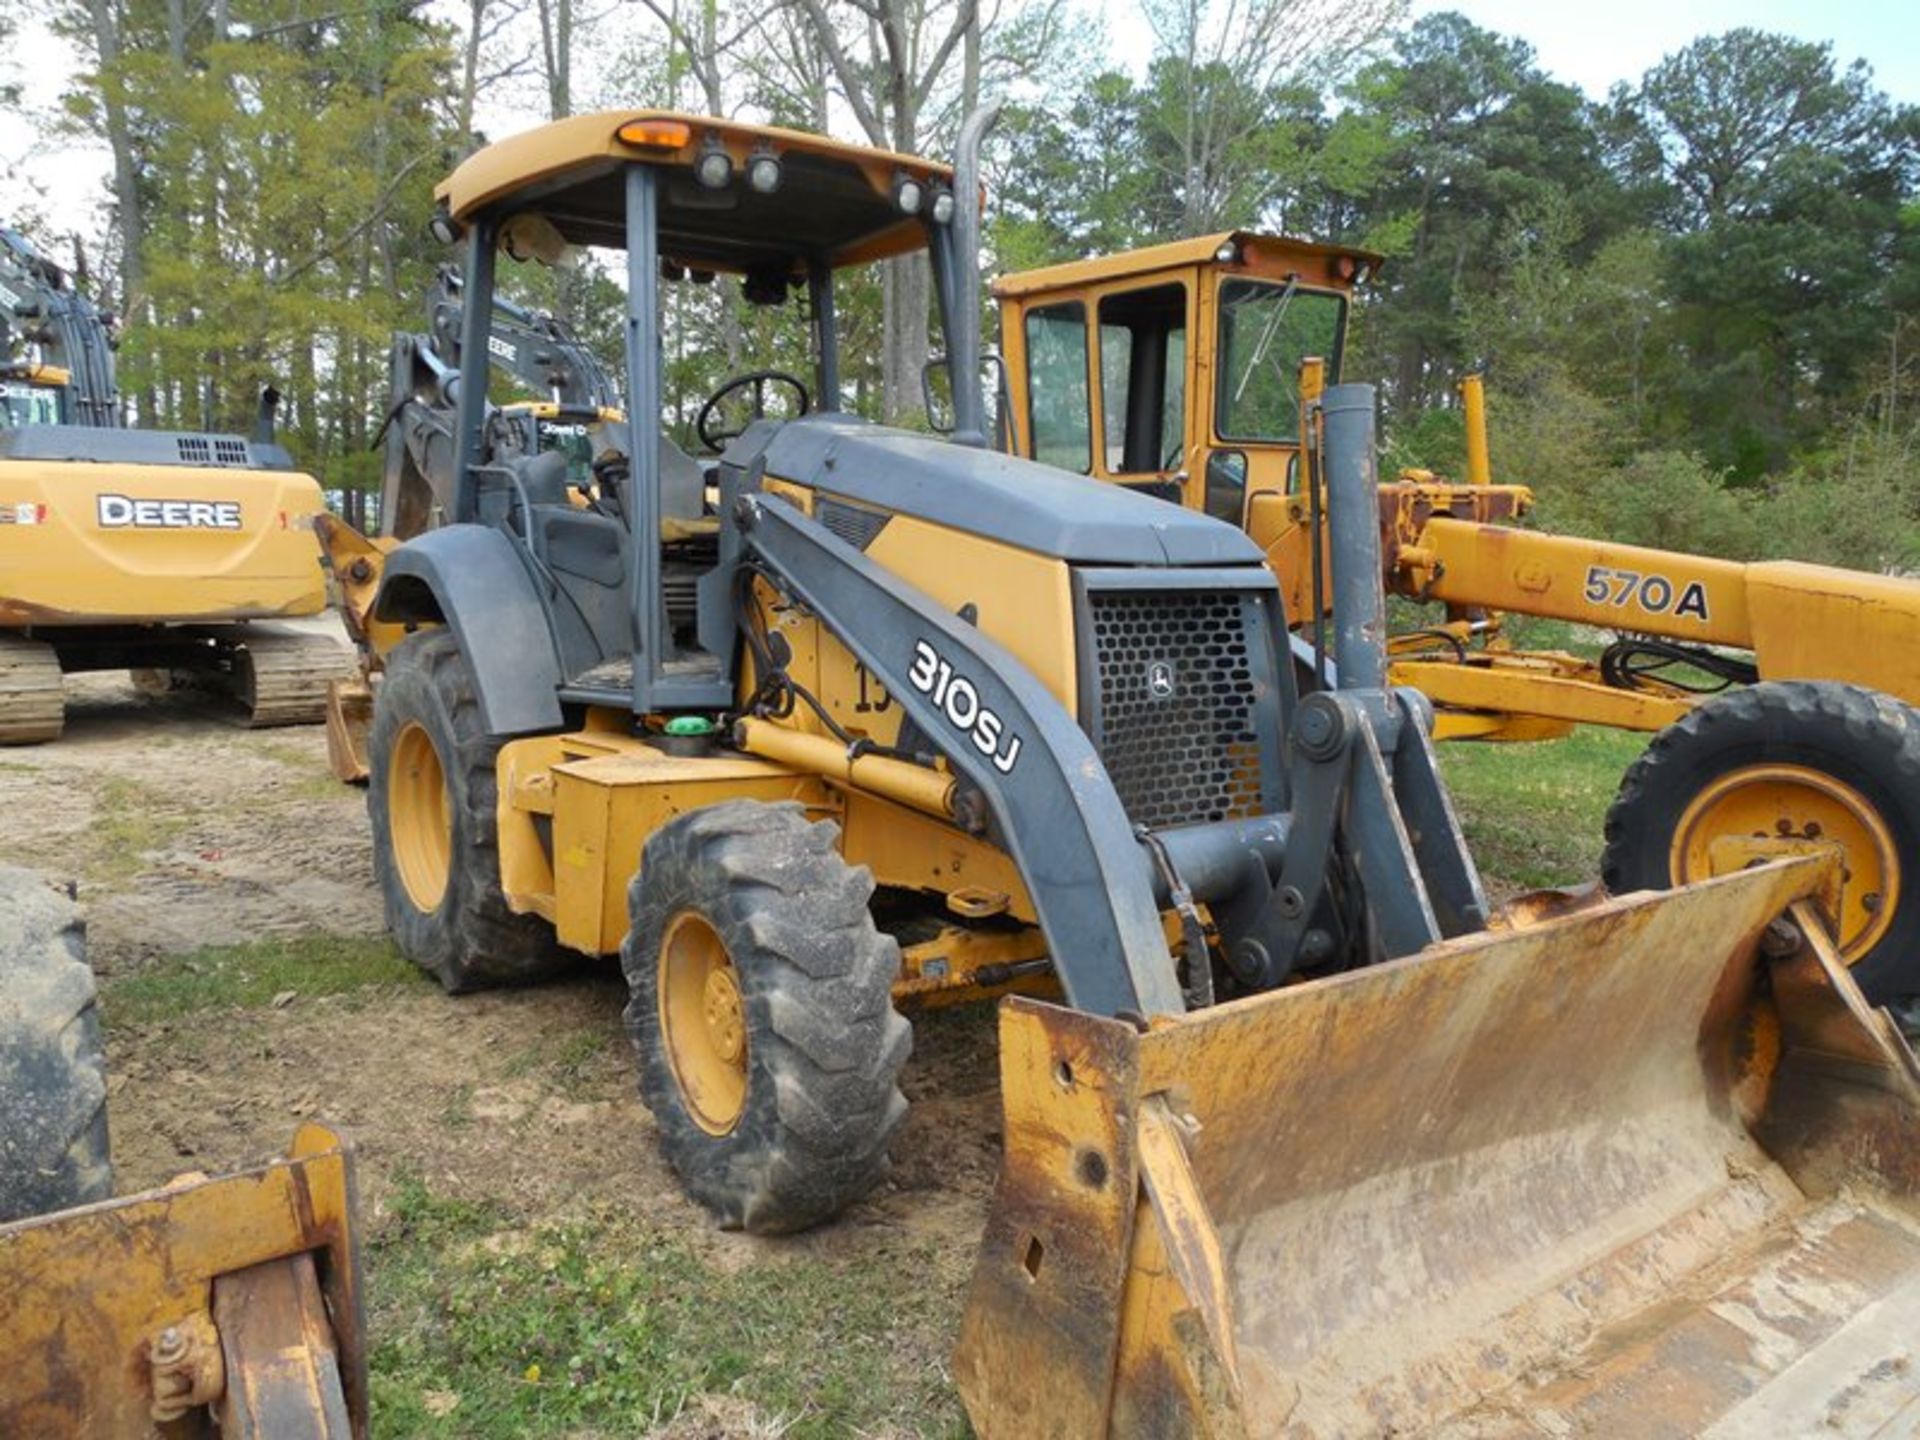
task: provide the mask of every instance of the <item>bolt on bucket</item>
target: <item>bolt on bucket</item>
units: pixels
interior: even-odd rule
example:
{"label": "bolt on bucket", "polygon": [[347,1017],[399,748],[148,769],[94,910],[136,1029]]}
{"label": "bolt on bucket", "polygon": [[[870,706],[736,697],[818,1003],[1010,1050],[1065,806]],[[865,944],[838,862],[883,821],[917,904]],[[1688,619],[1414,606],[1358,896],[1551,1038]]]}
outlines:
{"label": "bolt on bucket", "polygon": [[1127,1024],[1024,1000],[1007,1001],[1000,1019],[1006,1155],[963,1322],[955,1379],[982,1436],[1174,1435],[1745,1436],[1920,1434],[1920,1069],[1895,1027],[1861,998],[1823,928],[1816,899],[1830,879],[1826,860],[1790,860],[1661,895],[1631,895],[1525,928],[1455,940],[1404,960],[1218,1006],[1138,1032]]}

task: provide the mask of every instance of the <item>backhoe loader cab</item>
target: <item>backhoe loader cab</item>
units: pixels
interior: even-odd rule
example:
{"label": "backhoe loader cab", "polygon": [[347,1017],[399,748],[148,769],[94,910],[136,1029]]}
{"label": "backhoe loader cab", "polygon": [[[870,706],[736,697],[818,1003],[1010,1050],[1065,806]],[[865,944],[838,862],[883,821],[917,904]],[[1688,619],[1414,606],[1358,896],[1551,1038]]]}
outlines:
{"label": "backhoe loader cab", "polygon": [[[452,520],[366,561],[378,575],[365,631],[385,663],[370,730],[368,805],[387,921],[402,950],[453,990],[537,980],[576,956],[621,956],[641,1088],[671,1165],[722,1224],[779,1232],[825,1221],[874,1185],[907,1107],[899,1087],[914,1006],[1041,988],[1065,1005],[1014,998],[1001,1015],[1006,1158],[970,1298],[954,1375],[983,1435],[1432,1432],[1453,1419],[1487,1434],[1510,1390],[1550,1434],[1576,1430],[1584,1408],[1639,1399],[1606,1364],[1658,1385],[1670,1367],[1630,1350],[1664,1323],[1713,1324],[1712,1312],[1661,1308],[1733,1251],[1771,1261],[1794,1222],[1851,1228],[1847,1255],[1808,1261],[1906,1297],[1920,1282],[1914,1156],[1914,1060],[1830,957],[1818,911],[1833,870],[1808,858],[1524,925],[1492,914],[1435,768],[1427,706],[1386,686],[1370,389],[1336,385],[1322,397],[1324,437],[1337,689],[1297,691],[1280,593],[1258,547],[1229,522],[984,446],[970,280],[980,116],[968,119],[956,169],[798,134],[655,111],[569,119],[480,151],[440,187],[441,227],[467,236],[465,334]],[[746,425],[707,468],[665,443],[660,421],[658,290],[663,274],[728,273],[768,300],[805,285],[814,322],[811,373],[734,379],[837,397],[833,277],[843,266],[925,251],[946,321],[959,444],[824,411]],[[482,373],[496,250],[555,255],[568,243],[625,248],[626,436],[610,428],[585,495],[552,457],[488,455]],[[1818,1322],[1784,1335],[1707,1334],[1741,1352],[1688,1400],[1733,1406],[1842,1328],[1853,1291],[1806,1286]],[[1286,341],[1287,313],[1251,297],[1250,345]],[[1130,316],[1143,353],[1174,350],[1174,331],[1145,306]],[[1843,1075],[1791,1071],[1825,1045],[1848,1056]],[[1879,1363],[1883,1334],[1847,1335],[1853,1363]],[[1729,871],[1783,853],[1762,843],[1721,857]],[[1566,1309],[1590,1300],[1598,1331],[1582,1340]]]}

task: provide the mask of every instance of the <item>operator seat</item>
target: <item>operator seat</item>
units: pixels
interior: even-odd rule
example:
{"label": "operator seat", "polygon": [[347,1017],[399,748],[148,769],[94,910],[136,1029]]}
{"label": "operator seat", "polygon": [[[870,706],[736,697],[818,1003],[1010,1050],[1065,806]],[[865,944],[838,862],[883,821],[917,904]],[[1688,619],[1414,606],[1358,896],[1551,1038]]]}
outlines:
{"label": "operator seat", "polygon": [[[706,475],[699,463],[676,445],[663,431],[658,438],[658,463],[660,482],[661,539],[670,542],[718,532],[718,519],[705,514]],[[625,422],[607,422],[601,428],[601,444],[593,460],[596,472],[611,464],[630,475],[631,431]],[[622,514],[630,517],[633,510],[624,494],[620,498]]]}

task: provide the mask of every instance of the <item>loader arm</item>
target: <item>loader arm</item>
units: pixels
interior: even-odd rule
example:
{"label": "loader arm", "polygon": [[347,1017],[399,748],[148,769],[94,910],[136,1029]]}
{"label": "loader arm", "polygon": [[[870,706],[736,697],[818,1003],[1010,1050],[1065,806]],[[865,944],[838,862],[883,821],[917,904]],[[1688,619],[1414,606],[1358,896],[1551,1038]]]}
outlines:
{"label": "loader arm", "polygon": [[[1180,1014],[1185,1007],[1169,955],[1146,861],[1092,742],[1034,676],[998,643],[957,617],[945,614],[776,494],[745,496],[739,514],[746,548],[775,582],[798,598],[870,669],[926,735],[936,737],[953,766],[983,794],[1024,878],[1070,1003],[1097,1014]],[[976,696],[973,724],[961,730],[956,690]]]}

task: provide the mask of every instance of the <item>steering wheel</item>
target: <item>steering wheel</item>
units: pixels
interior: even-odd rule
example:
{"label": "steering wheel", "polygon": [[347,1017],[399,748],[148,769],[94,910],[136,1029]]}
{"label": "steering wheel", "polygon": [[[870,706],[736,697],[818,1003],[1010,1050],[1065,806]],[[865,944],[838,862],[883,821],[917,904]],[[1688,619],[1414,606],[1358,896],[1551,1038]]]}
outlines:
{"label": "steering wheel", "polygon": [[806,385],[799,377],[776,368],[744,373],[727,381],[711,394],[697,413],[695,428],[700,439],[709,449],[717,453],[724,449],[726,443],[738,437],[744,429],[723,430],[710,427],[722,402],[735,391],[751,387],[753,393],[753,415],[755,419],[765,417],[765,396],[767,384],[773,381],[791,388],[797,398],[799,414],[807,414],[810,408],[810,396]]}

